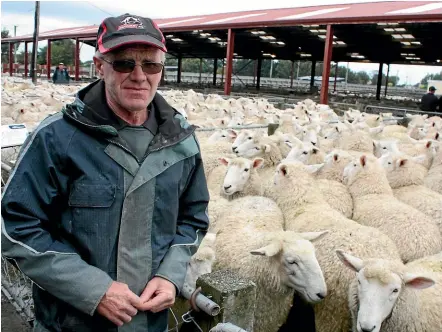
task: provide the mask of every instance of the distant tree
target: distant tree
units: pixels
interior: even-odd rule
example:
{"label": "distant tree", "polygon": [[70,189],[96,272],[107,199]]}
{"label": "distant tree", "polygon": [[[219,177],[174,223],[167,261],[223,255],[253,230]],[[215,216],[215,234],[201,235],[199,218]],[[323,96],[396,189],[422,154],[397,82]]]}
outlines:
{"label": "distant tree", "polygon": [[[16,62],[22,64],[24,64],[25,52],[23,51],[19,53],[17,53],[16,58]],[[32,57],[32,51],[28,51],[28,63],[30,69],[30,65]]]}
{"label": "distant tree", "polygon": [[[9,60],[9,44],[6,43],[1,45],[1,62],[3,63],[7,63]],[[4,28],[1,31],[1,39],[10,37],[9,32],[10,31]]]}
{"label": "distant tree", "polygon": [[[400,79],[398,76],[389,76],[388,81],[392,86],[396,86],[398,83]],[[377,73],[372,76],[371,83],[373,85],[377,85],[378,75]],[[384,73],[382,76],[382,85],[385,85],[386,83],[386,76]]]}
{"label": "distant tree", "polygon": [[[51,43],[51,64],[55,65],[61,62],[65,64],[66,66],[70,66],[74,65],[75,59],[75,44],[72,40],[68,39],[62,39],[64,40],[59,40]],[[40,64],[46,64],[47,62],[46,55],[47,57],[47,45],[38,50],[37,63]]]}
{"label": "distant tree", "polygon": [[428,80],[442,80],[442,71],[438,74],[428,74],[421,80],[421,84],[425,86],[428,84]]}

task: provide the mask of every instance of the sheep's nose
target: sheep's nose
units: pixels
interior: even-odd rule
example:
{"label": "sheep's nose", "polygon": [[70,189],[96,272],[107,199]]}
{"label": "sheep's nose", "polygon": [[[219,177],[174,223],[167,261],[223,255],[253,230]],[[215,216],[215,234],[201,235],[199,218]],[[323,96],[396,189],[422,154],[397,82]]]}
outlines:
{"label": "sheep's nose", "polygon": [[227,190],[231,188],[233,186],[230,185],[228,186],[224,186],[224,189]]}
{"label": "sheep's nose", "polygon": [[316,146],[316,142],[311,142],[312,145]]}
{"label": "sheep's nose", "polygon": [[326,297],[326,293],[324,292],[320,293],[315,294],[319,297],[317,298],[320,298],[321,300],[324,299]]}
{"label": "sheep's nose", "polygon": [[369,332],[373,331],[376,327],[376,326],[371,327],[373,328],[361,328],[361,331],[364,332]]}
{"label": "sheep's nose", "polygon": [[237,147],[232,147],[232,151],[235,152],[236,152]]}

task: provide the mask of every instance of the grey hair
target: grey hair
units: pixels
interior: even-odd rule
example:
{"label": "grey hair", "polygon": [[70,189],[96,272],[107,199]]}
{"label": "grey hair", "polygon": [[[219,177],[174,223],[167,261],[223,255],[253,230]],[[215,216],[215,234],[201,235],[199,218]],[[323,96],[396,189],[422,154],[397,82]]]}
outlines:
{"label": "grey hair", "polygon": [[[99,59],[105,59],[105,55],[103,54],[98,50],[97,49],[94,55],[94,57],[95,57]],[[161,52],[162,57],[161,62],[164,64],[166,60],[166,54],[165,52]]]}

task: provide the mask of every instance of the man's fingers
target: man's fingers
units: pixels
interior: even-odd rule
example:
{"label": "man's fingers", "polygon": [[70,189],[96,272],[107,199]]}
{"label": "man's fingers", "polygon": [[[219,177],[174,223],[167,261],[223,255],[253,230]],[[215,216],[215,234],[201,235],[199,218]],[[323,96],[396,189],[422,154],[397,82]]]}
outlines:
{"label": "man's fingers", "polygon": [[110,314],[110,315],[106,317],[117,326],[121,326],[125,323],[123,321],[116,317],[112,314]]}
{"label": "man's fingers", "polygon": [[132,317],[127,314],[126,314],[122,312],[119,314],[119,318],[125,323],[129,323],[132,319]]}
{"label": "man's fingers", "polygon": [[129,305],[125,308],[125,312],[129,315],[133,317],[134,316],[138,313],[138,310],[132,306],[130,305]]}
{"label": "man's fingers", "polygon": [[152,296],[157,289],[156,285],[152,284],[154,283],[149,282],[143,292],[140,297],[140,300],[141,304],[146,302],[150,300]]}
{"label": "man's fingers", "polygon": [[130,304],[131,304],[135,307],[138,307],[143,301],[142,302],[140,297],[139,297],[134,293],[130,291],[127,296],[127,298]]}
{"label": "man's fingers", "polygon": [[164,293],[160,293],[155,297],[142,305],[142,310],[150,310],[154,312],[160,311],[159,310],[159,309],[169,305],[173,304],[173,298],[171,295]]}

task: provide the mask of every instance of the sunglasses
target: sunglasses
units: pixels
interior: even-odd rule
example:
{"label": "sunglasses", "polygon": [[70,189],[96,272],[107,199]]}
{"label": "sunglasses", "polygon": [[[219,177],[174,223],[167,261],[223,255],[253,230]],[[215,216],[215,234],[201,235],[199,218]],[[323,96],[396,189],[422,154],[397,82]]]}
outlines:
{"label": "sunglasses", "polygon": [[[105,59],[101,59],[104,61],[112,65],[113,69],[118,72],[123,73],[130,73],[134,70],[135,66],[138,66],[134,60],[116,60],[112,61],[112,62]],[[164,66],[162,63],[147,61],[143,61],[141,65],[143,72],[149,74],[156,74],[162,71]]]}

